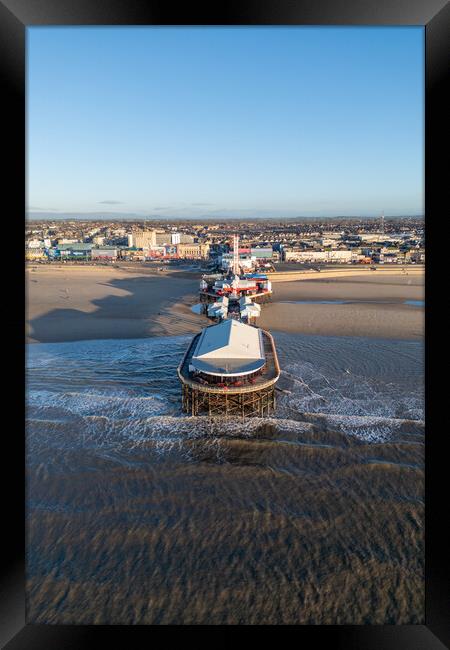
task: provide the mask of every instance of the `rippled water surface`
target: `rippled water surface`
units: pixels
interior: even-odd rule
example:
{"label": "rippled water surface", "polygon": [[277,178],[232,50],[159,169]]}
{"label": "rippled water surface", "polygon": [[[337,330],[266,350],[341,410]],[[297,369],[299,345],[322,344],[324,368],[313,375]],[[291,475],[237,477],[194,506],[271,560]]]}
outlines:
{"label": "rippled water surface", "polygon": [[186,337],[29,345],[27,352],[28,600],[29,622],[130,624],[169,623],[258,623],[373,624],[423,622],[423,457],[424,453],[423,346],[418,342],[288,335],[275,332],[282,372],[277,393],[277,412],[271,419],[217,420],[180,414],[180,392],[175,369],[190,339]]}

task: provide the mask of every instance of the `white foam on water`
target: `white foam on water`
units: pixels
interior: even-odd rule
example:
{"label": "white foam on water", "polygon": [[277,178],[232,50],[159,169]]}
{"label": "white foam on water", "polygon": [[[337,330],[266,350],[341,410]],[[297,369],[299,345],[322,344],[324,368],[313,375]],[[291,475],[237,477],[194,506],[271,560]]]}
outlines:
{"label": "white foam on water", "polygon": [[[378,342],[376,346],[350,341],[340,342],[316,337],[302,340],[303,348],[297,348],[297,338],[280,338],[280,356],[286,356],[279,385],[290,389],[285,393],[277,393],[277,409],[272,418],[212,419],[205,415],[194,418],[182,414],[175,369],[189,336],[127,341],[91,341],[76,343],[35,346],[28,356],[27,365],[30,372],[27,393],[27,401],[31,432],[36,432],[51,445],[86,445],[90,447],[107,447],[123,444],[137,448],[150,442],[158,454],[181,447],[181,441],[202,438],[210,444],[227,437],[250,438],[258,434],[262,425],[273,427],[273,435],[283,431],[295,434],[312,429],[310,414],[320,415],[321,420],[315,425],[367,441],[380,442],[390,440],[409,419],[420,423],[424,416],[423,391],[419,381],[417,387],[409,388],[398,382],[386,383],[379,371],[395,366],[389,342]],[[416,347],[406,345],[398,349],[398,359],[415,373]],[[314,362],[303,360],[307,352]]]}
{"label": "white foam on water", "polygon": [[346,370],[338,374],[326,376],[310,363],[293,363],[285,367],[281,376],[283,381],[290,386],[289,396],[282,395],[278,401],[281,410],[304,412],[319,412],[331,415],[360,416],[375,416],[387,418],[419,420],[423,420],[423,396],[421,390],[407,393],[393,383],[387,383],[359,376]]}
{"label": "white foam on water", "polygon": [[338,431],[367,442],[385,442],[391,440],[395,434],[399,433],[402,428],[413,425],[422,429],[425,423],[421,420],[412,421],[408,419],[394,418],[388,418],[375,416],[335,415],[315,413],[313,414],[305,414],[313,417],[323,416],[326,422],[327,427],[333,430]]}
{"label": "white foam on water", "polygon": [[31,391],[27,395],[27,401],[29,405],[41,410],[52,408],[60,409],[74,415],[90,415],[95,416],[106,415],[110,418],[114,418],[127,416],[131,418],[148,416],[167,412],[168,406],[166,398],[157,394],[146,397],[127,396],[124,391],[111,394],[107,394],[88,392],[65,392],[61,393],[44,390]]}

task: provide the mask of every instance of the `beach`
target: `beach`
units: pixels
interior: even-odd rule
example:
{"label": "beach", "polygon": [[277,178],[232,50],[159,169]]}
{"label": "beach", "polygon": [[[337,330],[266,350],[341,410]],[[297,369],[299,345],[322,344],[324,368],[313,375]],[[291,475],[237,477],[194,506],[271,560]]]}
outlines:
{"label": "beach", "polygon": [[47,266],[39,267],[35,265],[26,270],[26,339],[28,343],[108,339],[142,338],[152,336],[171,336],[197,332],[204,324],[204,318],[193,313],[189,307],[197,300],[199,279],[194,275],[181,272],[163,273],[158,271],[95,266]]}
{"label": "beach", "polygon": [[424,334],[424,273],[421,269],[413,272],[403,272],[399,270],[384,270],[373,272],[342,272],[316,274],[307,278],[287,281],[277,281],[273,283],[273,301],[263,307],[258,325],[263,328],[295,333],[336,336],[361,336],[410,340],[421,340]]}
{"label": "beach", "polygon": [[[86,340],[139,338],[197,333],[207,322],[204,317],[191,311],[191,307],[198,302],[199,274],[180,271],[159,272],[145,268],[122,268],[94,266],[31,266],[27,268],[27,314],[26,335],[28,343]],[[281,273],[274,278],[272,303],[263,305],[258,325],[266,329],[292,333],[335,336],[359,336],[413,340],[420,340],[424,334],[424,270],[418,268],[405,271],[398,269],[380,269],[376,271],[347,269],[319,273],[288,274],[285,282]]]}

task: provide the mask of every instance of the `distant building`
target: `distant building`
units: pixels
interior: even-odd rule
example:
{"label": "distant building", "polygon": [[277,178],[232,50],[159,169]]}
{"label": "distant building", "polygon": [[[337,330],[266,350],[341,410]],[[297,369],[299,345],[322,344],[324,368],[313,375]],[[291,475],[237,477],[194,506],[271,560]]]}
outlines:
{"label": "distant building", "polygon": [[396,253],[386,253],[388,254],[384,254],[384,262],[387,263],[397,263],[398,261],[398,257]]}
{"label": "distant building", "polygon": [[352,251],[346,250],[331,250],[327,251],[328,255],[328,260],[326,261],[333,262],[349,262],[358,255]]}
{"label": "distant building", "polygon": [[114,247],[100,247],[98,248],[93,248],[91,252],[92,260],[113,260],[117,259],[118,255],[118,249]]}
{"label": "distant building", "polygon": [[43,248],[29,248],[25,249],[25,259],[29,261],[38,260],[46,260],[47,256]]}
{"label": "distant building", "polygon": [[410,258],[412,262],[421,263],[425,263],[425,251],[423,250],[417,250],[415,251],[411,251],[411,253]]}
{"label": "distant building", "polygon": [[180,258],[197,259],[207,259],[209,255],[209,244],[179,243],[177,246],[177,253]]}
{"label": "distant building", "polygon": [[92,244],[86,243],[75,242],[73,243],[58,244],[54,253],[49,253],[49,257],[59,258],[69,260],[89,260],[91,257]]}
{"label": "distant building", "polygon": [[[239,265],[242,270],[251,270],[257,266],[256,257],[251,255],[250,252],[246,253],[239,252]],[[233,253],[223,253],[221,257],[221,266],[222,270],[227,271],[233,267]]]}
{"label": "distant building", "polygon": [[132,233],[132,245],[138,248],[143,249],[147,249],[156,246],[156,230],[146,230],[144,231],[136,231]]}
{"label": "distant building", "polygon": [[177,245],[173,244],[169,244],[171,245],[165,245],[164,247],[166,256],[170,256],[175,257],[177,254]]}
{"label": "distant building", "polygon": [[308,262],[312,263],[317,262],[330,263],[337,262],[343,263],[350,262],[357,256],[354,252],[347,250],[316,251],[314,250],[300,251],[292,250],[285,250],[285,261],[289,261]]}
{"label": "distant building", "polygon": [[40,240],[36,239],[33,239],[28,241],[28,248],[31,249],[35,249],[44,248],[44,242]]}
{"label": "distant building", "polygon": [[143,251],[134,247],[128,247],[119,249],[119,256],[124,259],[136,261],[145,261],[145,256]]}
{"label": "distant building", "polygon": [[145,257],[148,259],[160,258],[165,256],[166,252],[166,248],[163,246],[152,246],[154,247],[147,249],[149,250],[144,250]]}
{"label": "distant building", "polygon": [[310,252],[291,249],[292,250],[286,249],[284,251],[284,260],[287,262],[295,261],[302,262],[306,262],[311,260],[311,256]]}
{"label": "distant building", "polygon": [[155,234],[155,245],[158,246],[164,246],[164,245],[172,243],[171,240],[171,233],[163,231],[156,231]]}
{"label": "distant building", "polygon": [[250,251],[251,255],[255,257],[257,259],[272,259],[273,255],[273,251],[271,247],[268,247],[264,248],[251,248]]}
{"label": "distant building", "polygon": [[181,243],[181,237],[180,233],[176,232],[171,234],[171,244],[175,245]]}
{"label": "distant building", "polygon": [[180,243],[185,244],[194,243],[194,237],[191,235],[180,233]]}

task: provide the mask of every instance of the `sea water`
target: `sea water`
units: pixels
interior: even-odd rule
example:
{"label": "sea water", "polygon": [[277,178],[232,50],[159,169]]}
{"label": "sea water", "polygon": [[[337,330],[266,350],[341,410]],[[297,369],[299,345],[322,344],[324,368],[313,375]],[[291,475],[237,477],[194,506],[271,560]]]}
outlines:
{"label": "sea water", "polygon": [[423,487],[424,435],[423,346],[420,342],[341,337],[302,336],[274,332],[282,373],[278,383],[276,412],[271,418],[219,419],[183,416],[176,368],[189,342],[189,337],[95,341],[27,345],[27,601],[29,622],[72,624],[238,624],[362,624],[423,623]]}

